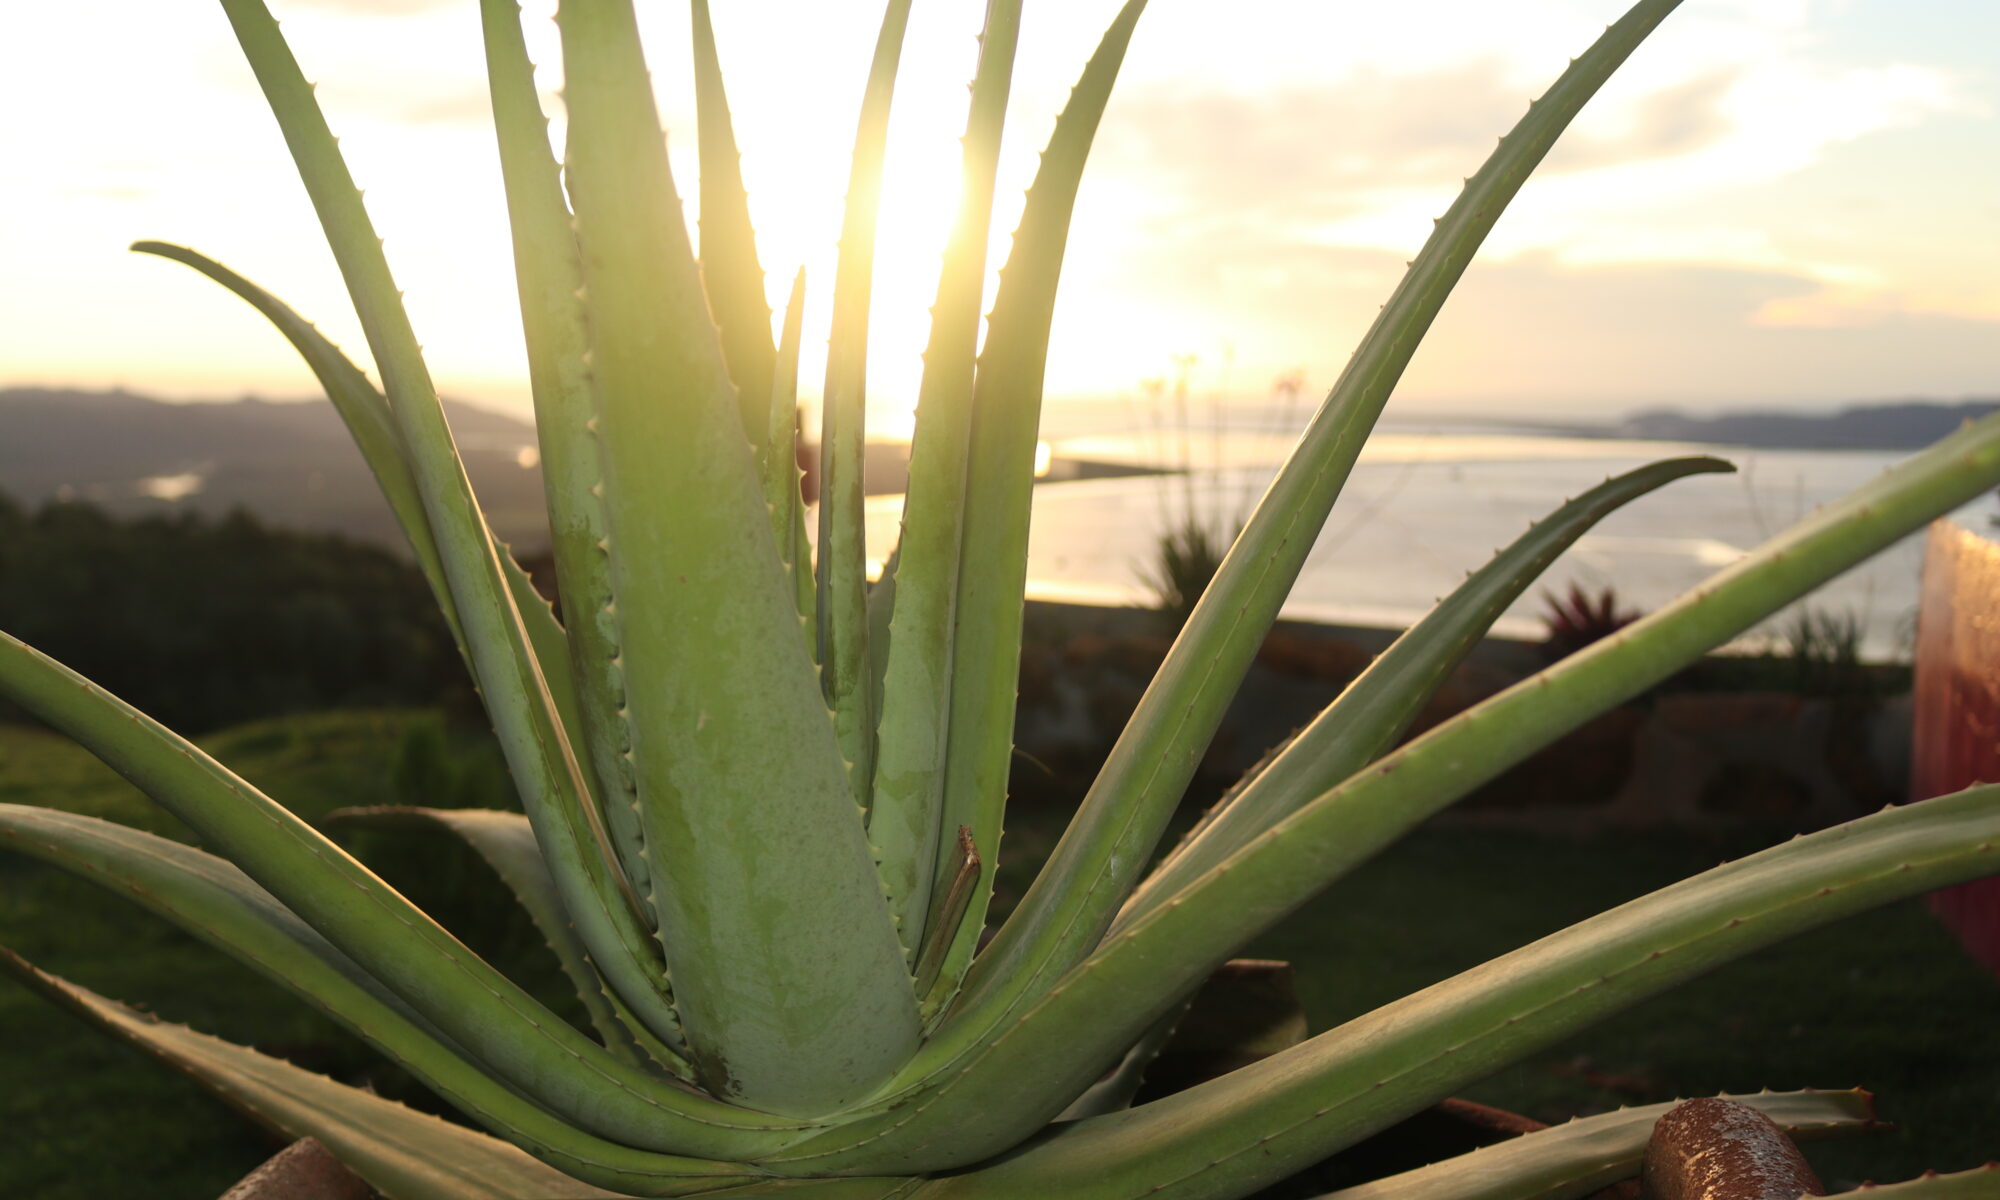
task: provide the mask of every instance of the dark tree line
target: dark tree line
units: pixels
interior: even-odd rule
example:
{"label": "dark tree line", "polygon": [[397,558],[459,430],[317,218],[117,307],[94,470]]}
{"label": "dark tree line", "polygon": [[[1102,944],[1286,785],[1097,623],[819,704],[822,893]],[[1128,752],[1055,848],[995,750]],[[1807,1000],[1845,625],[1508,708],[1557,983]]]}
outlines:
{"label": "dark tree line", "polygon": [[32,511],[0,493],[0,629],[52,656],[177,730],[196,733],[281,713],[343,707],[445,704],[457,708],[470,696],[469,682],[423,577],[412,564],[379,547],[328,534],[300,533],[268,527],[244,511],[213,519],[189,512],[120,520],[87,503],[52,501]]}

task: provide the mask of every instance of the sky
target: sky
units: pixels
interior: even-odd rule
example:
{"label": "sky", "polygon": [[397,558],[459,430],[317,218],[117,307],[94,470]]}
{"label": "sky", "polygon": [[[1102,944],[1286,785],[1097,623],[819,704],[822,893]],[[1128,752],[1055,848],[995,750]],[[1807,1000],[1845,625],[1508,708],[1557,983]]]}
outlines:
{"label": "sky", "polygon": [[[2000,6],[1981,0],[1687,0],[1582,114],[1494,232],[1400,386],[1392,413],[1605,415],[1653,406],[1823,408],[1858,399],[2000,395]],[[1100,132],[1076,215],[1049,363],[1048,392],[1059,399],[1131,396],[1186,363],[1193,387],[1256,398],[1289,373],[1324,392],[1457,188],[1538,93],[1625,7],[1617,0],[1151,0]],[[0,384],[114,387],[184,398],[309,396],[312,378],[254,312],[184,267],[125,251],[140,237],[190,244],[267,286],[358,352],[362,339],[298,181],[219,7],[208,0],[76,0],[0,6],[0,163]],[[443,391],[504,407],[526,407],[527,385],[473,0],[271,0],[359,179]],[[880,0],[714,0],[716,27],[774,303],[802,265],[809,294],[803,392],[816,395],[846,164]],[[906,430],[941,244],[955,203],[964,102],[983,5],[971,0],[919,0],[898,85],[871,348],[871,419],[883,434]],[[1028,0],[990,257],[999,266],[1041,143],[1117,0]],[[692,197],[695,173],[686,4],[681,0],[638,0],[677,182]],[[549,0],[528,0],[526,22],[547,104],[559,116],[560,67]]]}

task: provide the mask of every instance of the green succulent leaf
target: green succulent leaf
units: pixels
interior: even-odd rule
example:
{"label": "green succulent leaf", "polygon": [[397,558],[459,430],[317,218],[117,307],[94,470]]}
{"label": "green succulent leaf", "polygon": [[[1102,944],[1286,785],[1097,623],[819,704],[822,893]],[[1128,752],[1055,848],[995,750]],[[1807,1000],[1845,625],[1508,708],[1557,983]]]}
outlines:
{"label": "green succulent leaf", "polygon": [[927,1073],[993,1033],[1092,951],[1140,875],[1317,536],[1387,398],[1444,300],[1500,214],[1576,113],[1645,37],[1675,8],[1678,0],[1641,0],[1570,67],[1507,136],[1445,214],[1270,486],[1177,639],[1045,867],[970,974],[964,994],[917,1069]]}
{"label": "green succulent leaf", "polygon": [[626,704],[660,932],[693,1062],[714,1095],[811,1116],[863,1097],[915,1050],[917,1005],[813,662],[797,635],[797,612],[679,207],[628,0],[566,0],[560,9],[570,121],[567,175],[581,245],[607,474],[605,484]]}
{"label": "green succulent leaf", "polygon": [[791,1140],[786,1134],[806,1126],[695,1095],[622,1061],[548,1011],[328,839],[200,750],[81,677],[7,636],[0,634],[0,693],[91,751],[196,832],[213,851],[228,859],[484,1066],[588,1131],[645,1149],[708,1158],[750,1158]]}
{"label": "green succulent leaf", "polygon": [[901,547],[899,543],[891,549],[878,578],[870,587],[867,596],[866,623],[869,658],[869,684],[871,691],[873,711],[880,712],[885,682],[895,597],[897,572],[900,565]]}
{"label": "green succulent leaf", "polygon": [[[806,534],[798,454],[797,382],[806,280],[803,267],[795,276],[787,304],[769,399],[767,446],[762,473],[765,497],[784,564],[792,581],[797,611],[810,632],[814,623],[814,596],[810,549]],[[817,653],[816,639],[808,635],[808,646]]]}
{"label": "green succulent leaf", "polygon": [[[595,434],[596,396],[589,368],[580,258],[514,0],[482,0],[481,11],[492,104],[508,211],[557,585],[571,632],[558,643],[550,643],[532,610],[544,607],[513,591],[571,747],[589,764],[585,779],[624,880],[634,896],[650,889],[650,866],[637,813],[626,728],[619,715],[624,694],[611,592],[605,511],[597,492],[604,474]],[[640,923],[651,924],[651,911],[637,906]]]}
{"label": "green succulent leaf", "polygon": [[[970,828],[981,861],[998,863],[1012,741],[1025,595],[1029,516],[1045,366],[1061,265],[1083,166],[1146,0],[1128,0],[1106,30],[1057,121],[1026,203],[994,300],[975,380],[952,648],[942,829]],[[937,983],[925,998],[926,1013],[938,1014],[956,993],[981,939],[995,876],[989,869],[981,877],[945,955]],[[947,877],[956,847],[941,838],[939,873]]]}
{"label": "green succulent leaf", "polygon": [[[139,241],[131,249],[184,263],[219,283],[267,317],[302,356],[348,428],[405,535],[468,664],[472,664],[430,527],[386,399],[342,351],[285,303],[229,268],[191,249],[161,242]],[[580,729],[568,668],[566,634],[508,549],[496,541],[494,545],[537,661],[545,676],[565,729]]]}
{"label": "green succulent leaf", "polygon": [[[701,170],[699,256],[682,215],[631,0],[559,0],[568,144],[558,166],[515,0],[480,0],[486,55],[564,620],[560,621],[480,511],[381,244],[317,102],[263,0],[220,0],[297,165],[360,320],[381,386],[284,303],[209,258],[158,242],[133,247],[201,270],[257,309],[298,349],[351,431],[437,596],[488,710],[527,813],[357,808],[335,822],[453,832],[496,869],[551,945],[597,1036],[556,1016],[312,827],[178,736],[46,656],[0,634],[0,697],[70,736],[192,828],[207,850],[72,814],[0,804],[0,843],[123,894],[303,996],[497,1136],[440,1123],[243,1048],[152,1020],[0,951],[0,966],[68,1010],[161,1058],[282,1133],[316,1135],[387,1196],[795,1196],[803,1200],[1233,1200],[1372,1135],[1503,1065],[1732,958],[1870,906],[2000,870],[2000,785],[1984,785],[1795,840],[1643,897],[1309,1039],[1291,993],[1215,1037],[1195,989],[1234,952],[1435,812],[1927,522],[2000,483],[2000,413],[1976,422],[1803,521],[1682,599],[1390,751],[1420,709],[1510,602],[1598,519],[1668,481],[1728,465],[1677,458],[1606,481],[1504,549],[1227,796],[1149,879],[1144,868],[1414,350],[1505,207],[1593,94],[1678,3],[1639,0],[1531,107],[1445,214],[1225,557],[1050,860],[986,950],[1016,705],[1036,441],[1062,259],[1085,161],[1146,0],[1123,3],[1055,124],[980,342],[990,224],[1023,0],[989,0],[967,121],[964,201],[937,288],[901,534],[878,586],[867,587],[863,491],[868,325],[887,126],[913,0],[886,0],[857,127],[836,275],[820,438],[818,544],[810,544],[797,469],[802,272],[775,339],[708,0],[691,0],[693,79]],[[1632,1172],[1661,1106],[1592,1118],[1337,1193],[1323,1200],[1565,1200]],[[1828,1132],[1870,1120],[1865,1093],[1796,1093],[1748,1098],[1795,1131]],[[1246,1065],[1133,1108],[1148,1063],[1189,1043]],[[1876,1189],[1923,1200],[1995,1194],[1991,1169]]]}
{"label": "green succulent leaf", "polygon": [[1709,456],[1660,461],[1609,480],[1566,504],[1506,548],[1399,638],[1327,708],[1200,824],[1130,900],[1109,934],[1111,936],[1305,802],[1361,769],[1388,748],[1505,611],[1559,555],[1600,520],[1651,491],[1689,475],[1733,471],[1733,465]]}
{"label": "green succulent leaf", "polygon": [[370,219],[312,91],[262,0],[222,0],[222,6],[280,127],[345,281],[370,346],[438,547],[481,691],[517,786],[580,934],[626,1002],[664,1031],[673,1024],[639,898],[617,865],[607,831],[559,718],[445,421],[443,410]]}
{"label": "green succulent leaf", "polygon": [[389,1200],[516,1200],[526,1194],[558,1200],[587,1200],[618,1195],[575,1180],[506,1143],[312,1073],[275,1058],[143,1014],[34,967],[1,947],[0,966],[26,985],[87,1022],[142,1049],[197,1081],[238,1111],[287,1138],[314,1137]]}
{"label": "green succulent leaf", "polygon": [[1989,1200],[2000,1193],[2000,1163],[1989,1162],[1983,1166],[1964,1171],[1945,1174],[1930,1172],[1915,1179],[1885,1185],[1867,1184],[1847,1194],[1859,1200]]}
{"label": "green succulent leaf", "polygon": [[[1068,1124],[977,1173],[982,1198],[1043,1196],[1056,1179],[1090,1179],[1100,1196],[1157,1196],[1167,1200],[1238,1197],[1292,1173],[1607,1015],[1763,946],[1858,911],[2000,870],[2000,784],[1878,813],[1719,867],[1574,925],[1237,1071],[1134,1109]],[[877,1147],[828,1156],[852,1170],[935,1170],[944,1156],[979,1155],[985,1147],[967,1144],[966,1104],[980,1112],[979,1132],[1011,1146],[1023,1133],[992,1128],[996,1116],[1048,1083],[1050,1102],[1021,1125],[1036,1129],[1104,1063],[1079,1054],[1073,1040],[1044,1043],[1035,1031],[1070,1024],[1057,1015],[1066,1011],[1097,1014],[1139,993],[1159,936],[1176,939],[1177,954],[1201,957],[1177,908],[1164,908],[1072,973],[1003,1041],[959,1075],[965,1090],[943,1089],[899,1119],[903,1130],[930,1129],[930,1146],[920,1149],[909,1136],[880,1138]],[[1245,851],[1212,876],[1210,904],[1238,901],[1261,908],[1265,867]],[[1307,809],[1265,843],[1302,855],[1330,852],[1305,821]],[[1005,1061],[1016,1054],[1036,1056],[1032,1073]],[[1132,1029],[1123,1013],[1111,1022]]]}
{"label": "green succulent leaf", "polygon": [[1194,997],[1190,994],[1155,1020],[1112,1069],[1075,1099],[1055,1119],[1059,1123],[1099,1116],[1128,1109],[1145,1082],[1146,1073],[1173,1036],[1192,1004]]}
{"label": "green succulent leaf", "polygon": [[633,1149],[584,1134],[462,1058],[462,1052],[234,868],[198,850],[106,822],[47,810],[0,805],[0,845],[35,856],[132,899],[294,992],[368,1042],[489,1129],[578,1178],[649,1195],[674,1194],[757,1175],[739,1164],[666,1156]]}
{"label": "green succulent leaf", "polygon": [[314,325],[272,294],[222,264],[190,248],[157,241],[137,241],[130,247],[133,251],[180,262],[210,278],[255,308],[290,342],[310,368],[353,437],[406,538],[464,654],[463,635],[438,553],[438,548],[411,473],[399,433],[384,398],[358,367]]}
{"label": "green succulent leaf", "polygon": [[531,826],[523,814],[495,810],[379,807],[335,810],[322,823],[332,829],[432,830],[454,834],[472,848],[504,882],[542,935],[586,1009],[593,1028],[610,1051],[634,1065],[650,1068],[664,1067],[685,1078],[692,1073],[679,1048],[665,1044],[620,1015],[622,1005],[608,992],[562,908],[561,897],[536,844]]}
{"label": "green succulent leaf", "polygon": [[866,366],[874,260],[889,115],[912,0],[887,0],[863,97],[850,170],[833,295],[820,434],[819,508],[816,574],[817,655],[825,697],[833,711],[856,802],[865,806],[872,798],[876,696],[871,680],[864,494]]}
{"label": "green succulent leaf", "polygon": [[[1969,425],[1810,517],[1678,601],[1435,728],[1339,786],[1314,798],[1102,945],[1009,1025],[1006,1038],[973,1043],[941,1067],[926,1058],[959,1048],[940,1034],[902,1076],[919,1082],[899,1096],[904,1108],[806,1141],[805,1146],[844,1163],[851,1152],[874,1169],[908,1170],[914,1162],[992,1151],[964,1142],[970,1118],[941,1097],[956,1091],[961,1105],[976,1095],[981,1129],[993,1129],[1016,1102],[1027,1130],[1048,1119],[1120,1055],[1160,1013],[1241,945],[1415,825],[1591,717],[1648,688],[1834,575],[2000,482],[2000,413]],[[909,1147],[931,1142],[921,1159]]]}
{"label": "green succulent leaf", "polygon": [[551,603],[542,595],[509,546],[496,540],[494,544],[509,594],[520,617],[530,651],[547,685],[558,723],[565,732],[575,731],[578,740],[584,727],[570,662],[571,639],[556,617]]}
{"label": "green succulent leaf", "polygon": [[731,378],[737,389],[745,435],[767,462],[776,462],[776,443],[770,441],[765,402],[771,394],[776,365],[763,268],[760,263],[715,38],[708,0],[691,0],[699,158],[701,277],[720,335]]}
{"label": "green succulent leaf", "polygon": [[883,679],[869,830],[904,946],[913,957],[922,943],[941,853],[946,745],[950,713],[951,649],[963,527],[975,367],[995,182],[1021,17],[1021,0],[990,0],[963,144],[963,181],[957,222],[945,252],[919,394]]}
{"label": "green succulent leaf", "polygon": [[[1508,1139],[1437,1163],[1323,1195],[1317,1200],[1572,1200],[1637,1175],[1655,1122],[1681,1102],[1672,1101],[1576,1119],[1566,1124]],[[1805,1139],[1866,1131],[1875,1125],[1873,1098],[1866,1091],[1807,1091],[1726,1096],[1760,1111],[1796,1139]]]}

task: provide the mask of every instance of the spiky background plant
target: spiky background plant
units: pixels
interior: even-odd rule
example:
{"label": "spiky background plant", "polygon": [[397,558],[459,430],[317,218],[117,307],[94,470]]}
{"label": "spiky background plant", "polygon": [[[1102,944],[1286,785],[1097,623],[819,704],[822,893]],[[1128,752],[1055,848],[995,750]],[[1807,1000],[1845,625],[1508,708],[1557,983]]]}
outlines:
{"label": "spiky background plant", "polygon": [[[141,243],[207,273],[260,309],[302,353],[353,430],[437,594],[499,733],[526,814],[401,810],[352,818],[455,832],[492,861],[547,934],[589,1012],[588,1031],[560,1020],[325,837],[188,743],[28,646],[0,641],[0,692],[85,745],[194,829],[205,851],[56,810],[0,805],[5,844],[103,883],[242,959],[352,1029],[490,1132],[420,1117],[272,1058],[161,1023],[14,960],[19,977],[293,1134],[315,1134],[390,1197],[706,1194],[848,1198],[1240,1196],[1341,1148],[1597,1018],[1789,933],[2000,866],[2000,787],[1886,812],[1747,858],[1593,918],[1214,1081],[1132,1108],[1135,1079],[1191,991],[1236,949],[1384,845],[1500,771],[2000,479],[2000,416],[1968,427],[1792,529],[1690,595],[1390,753],[1400,731],[1461,654],[1561,549],[1607,512],[1673,479],[1726,466],[1699,457],[1652,464],[1570,501],[1479,570],[1147,874],[1163,828],[1417,341],[1509,199],[1588,97],[1676,3],[1640,0],[1533,105],[1443,218],[1249,520],[1032,889],[982,950],[1005,797],[1042,371],[1066,229],[1086,152],[1144,0],[1125,4],[1084,71],[1045,154],[981,341],[986,226],[1023,0],[990,0],[964,143],[967,191],[938,289],[899,552],[889,581],[866,587],[860,502],[865,324],[884,130],[910,0],[889,0],[865,93],[836,280],[818,538],[807,539],[793,467],[799,288],[774,340],[705,2],[693,2],[702,179],[699,259],[681,219],[629,0],[562,0],[560,15],[569,127],[564,166],[551,155],[513,0],[483,0],[487,50],[566,628],[535,595],[476,507],[378,241],[306,82],[260,0],[221,0],[291,149],[361,317],[381,388],[277,299],[191,250]],[[1622,1170],[1646,1135],[1637,1112],[1582,1121],[1490,1155],[1370,1186],[1380,1195],[1564,1195]],[[1855,1120],[1853,1096],[1802,1093],[1757,1101],[1794,1126]]]}

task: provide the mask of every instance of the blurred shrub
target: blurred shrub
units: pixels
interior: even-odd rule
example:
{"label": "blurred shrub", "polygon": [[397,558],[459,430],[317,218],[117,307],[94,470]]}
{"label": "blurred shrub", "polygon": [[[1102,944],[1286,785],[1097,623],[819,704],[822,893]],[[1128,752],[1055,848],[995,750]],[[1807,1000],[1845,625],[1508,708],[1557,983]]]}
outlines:
{"label": "blurred shrub", "polygon": [[283,713],[346,707],[444,705],[457,711],[470,706],[470,687],[450,636],[416,567],[386,550],[337,536],[271,529],[241,510],[218,519],[187,512],[120,520],[89,504],[55,501],[31,511],[0,494],[0,629],[56,658],[174,728],[195,733]]}
{"label": "blurred shrub", "polygon": [[1146,574],[1146,581],[1154,594],[1156,607],[1170,616],[1176,629],[1184,624],[1219,569],[1222,560],[1241,526],[1240,521],[1228,531],[1219,530],[1191,515],[1158,536],[1153,563]]}
{"label": "blurred shrub", "polygon": [[1543,616],[1546,634],[1541,647],[1544,657],[1550,661],[1560,660],[1606,637],[1638,619],[1643,614],[1629,610],[1620,610],[1614,588],[1607,586],[1593,596],[1579,584],[1572,583],[1564,597],[1544,590],[1545,612]]}

